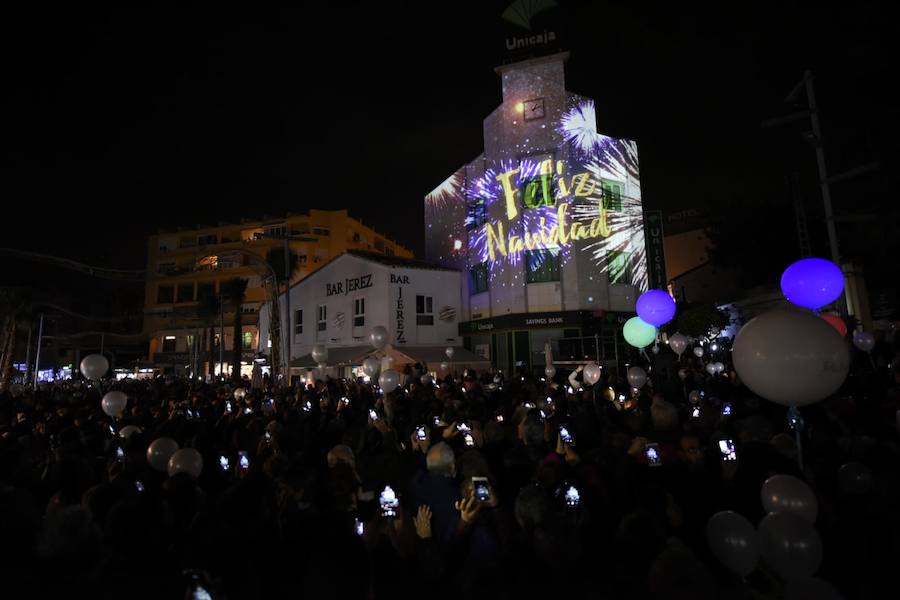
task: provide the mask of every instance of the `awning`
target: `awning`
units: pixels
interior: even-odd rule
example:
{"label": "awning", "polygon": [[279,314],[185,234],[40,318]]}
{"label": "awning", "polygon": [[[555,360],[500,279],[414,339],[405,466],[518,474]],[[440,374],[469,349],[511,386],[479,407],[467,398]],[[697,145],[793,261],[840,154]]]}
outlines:
{"label": "awning", "polygon": [[462,347],[453,346],[454,350],[452,359],[447,357],[446,352],[447,346],[393,346],[394,351],[409,358],[412,363],[416,362],[425,363],[433,367],[443,363],[450,365],[479,365],[486,366],[490,364],[489,360]]}
{"label": "awning", "polygon": [[[366,357],[374,353],[374,349],[370,345],[338,347],[328,347],[328,357],[325,362],[327,366],[333,367],[337,366],[360,365]],[[291,368],[316,368],[319,364],[312,358],[311,354],[307,354],[300,357],[293,359],[290,363]]]}

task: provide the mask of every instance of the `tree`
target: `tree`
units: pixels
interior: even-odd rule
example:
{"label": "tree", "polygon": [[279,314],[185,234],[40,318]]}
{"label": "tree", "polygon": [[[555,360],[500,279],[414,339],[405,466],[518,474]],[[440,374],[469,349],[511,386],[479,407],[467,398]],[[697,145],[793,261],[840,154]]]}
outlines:
{"label": "tree", "polygon": [[[277,278],[281,278],[285,285],[285,293],[289,292],[291,278],[299,266],[299,259],[296,253],[289,249],[287,258],[288,262],[286,267],[284,248],[274,247],[266,253],[266,260]],[[278,369],[281,359],[281,309],[278,301],[279,295],[276,280],[272,287],[272,314],[269,320],[269,338],[272,346],[270,357],[272,362],[273,376],[277,376]],[[288,315],[288,321],[285,328],[290,337],[291,328],[290,315]],[[290,380],[289,370],[285,375],[287,381]]]}
{"label": "tree", "polygon": [[676,330],[681,333],[690,337],[711,339],[730,324],[728,315],[711,303],[695,304],[681,312],[676,321]]}
{"label": "tree", "polygon": [[219,296],[212,290],[201,287],[201,293],[198,298],[199,302],[197,309],[197,316],[206,328],[207,335],[206,342],[208,355],[209,375],[214,375],[215,356],[214,333],[215,323],[219,316],[220,312],[221,304]]}
{"label": "tree", "polygon": [[233,329],[232,379],[236,382],[240,381],[241,377],[240,371],[242,351],[242,306],[244,302],[248,281],[241,278],[236,278],[229,281],[225,284],[224,294],[228,299],[231,306],[234,312]]}
{"label": "tree", "polygon": [[0,290],[0,321],[2,321],[2,330],[0,330],[0,390],[6,389],[11,379],[19,324],[30,318],[31,300],[27,292],[18,288],[5,288]]}

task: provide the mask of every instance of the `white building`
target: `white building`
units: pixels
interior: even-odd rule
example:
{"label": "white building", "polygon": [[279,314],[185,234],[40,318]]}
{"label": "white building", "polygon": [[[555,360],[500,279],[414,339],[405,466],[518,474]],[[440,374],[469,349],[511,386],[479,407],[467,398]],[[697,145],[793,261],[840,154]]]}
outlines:
{"label": "white building", "polygon": [[[352,250],[340,255],[290,288],[291,367],[293,377],[302,376],[317,365],[311,356],[312,347],[322,343],[328,350],[329,375],[350,375],[374,350],[367,338],[373,327],[382,326],[388,330],[391,347],[387,351],[397,369],[405,363],[427,362],[431,371],[440,372],[440,362],[451,362],[454,370],[469,365],[485,368],[485,361],[460,347],[458,326],[461,298],[461,273],[454,269],[405,258]],[[270,303],[261,307],[259,321],[260,347],[265,354],[269,346]],[[448,346],[457,346],[453,359],[449,361],[443,353]],[[283,316],[285,308],[283,294],[280,309]]]}

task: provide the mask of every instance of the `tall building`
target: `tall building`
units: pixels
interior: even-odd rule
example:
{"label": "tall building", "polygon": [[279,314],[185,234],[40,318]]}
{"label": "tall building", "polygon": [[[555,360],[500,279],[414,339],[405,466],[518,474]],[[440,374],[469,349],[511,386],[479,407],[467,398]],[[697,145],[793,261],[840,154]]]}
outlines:
{"label": "tall building", "polygon": [[[242,372],[250,373],[253,358],[258,351],[258,315],[260,307],[271,298],[271,270],[266,260],[269,251],[282,251],[286,242],[298,258],[298,266],[290,282],[297,282],[347,250],[359,250],[392,256],[412,258],[410,251],[348,215],[346,210],[312,210],[307,214],[296,214],[214,226],[162,231],[148,240],[144,333],[149,337],[149,361],[163,372],[185,373],[193,363],[198,374],[218,371],[220,337],[224,332],[224,362],[227,370],[231,360],[234,314],[226,298],[222,304],[224,313],[219,315],[204,313],[203,297],[224,298],[229,281],[239,278],[247,280],[245,301],[242,306]],[[214,332],[214,351],[211,362],[203,338],[211,325]],[[276,273],[279,284],[283,283],[283,273]]]}
{"label": "tall building", "polygon": [[466,347],[491,360],[495,367],[508,370],[542,368],[545,343],[550,342],[557,362],[592,360],[615,361],[621,345],[621,324],[633,313],[636,296],[648,286],[646,254],[637,147],[633,140],[611,138],[598,132],[594,100],[566,91],[564,69],[568,53],[556,53],[497,67],[502,87],[502,104],[483,121],[484,152],[455,172],[425,198],[426,260],[464,271],[460,332]]}

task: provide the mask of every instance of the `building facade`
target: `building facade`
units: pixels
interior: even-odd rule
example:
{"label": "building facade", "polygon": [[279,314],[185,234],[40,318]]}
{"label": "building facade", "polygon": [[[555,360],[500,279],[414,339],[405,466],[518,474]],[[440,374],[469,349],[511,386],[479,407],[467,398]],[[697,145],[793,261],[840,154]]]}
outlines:
{"label": "building facade", "polygon": [[633,313],[636,296],[648,287],[646,254],[637,147],[634,141],[609,137],[598,132],[593,100],[567,91],[563,72],[568,53],[560,53],[497,67],[502,86],[502,103],[483,123],[484,153],[460,168],[425,198],[426,260],[458,269],[464,273],[460,330],[465,345],[504,370],[543,368],[543,348],[549,340],[556,358],[616,360],[622,322]]}
{"label": "building facade", "polygon": [[[234,313],[227,297],[228,282],[238,278],[247,280],[245,300],[242,306],[242,371],[250,373],[253,358],[259,350],[258,314],[261,306],[271,297],[272,271],[265,259],[269,251],[282,251],[286,243],[297,256],[298,264],[290,279],[292,283],[302,280],[332,259],[351,248],[390,256],[411,257],[410,251],[348,215],[346,210],[312,210],[306,214],[291,214],[259,220],[162,232],[148,239],[144,332],[149,339],[149,362],[164,372],[184,373],[193,365],[198,375],[219,371],[219,355],[224,356],[225,370],[229,368],[232,350]],[[203,299],[209,296],[222,300],[220,314],[211,313]],[[206,351],[210,327],[213,333],[212,360]],[[276,273],[279,284],[284,282],[283,273]],[[224,347],[220,353],[219,341],[224,335]]]}
{"label": "building facade", "polygon": [[[458,326],[460,311],[461,273],[457,270],[410,259],[350,249],[290,288],[290,304],[292,313],[290,331],[292,376],[301,378],[318,365],[311,355],[313,347],[320,344],[329,349],[326,363],[334,375],[350,375],[373,350],[368,334],[377,325],[387,329],[391,347],[387,353],[395,358],[395,367],[407,362],[438,363],[451,360],[443,353],[448,346],[459,346]],[[264,350],[269,347],[268,338],[271,302],[260,309],[260,344]],[[460,348],[460,354],[452,359],[456,365],[469,355]],[[283,294],[279,299],[282,315],[285,308]]]}

